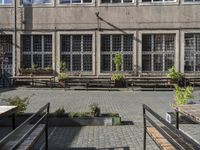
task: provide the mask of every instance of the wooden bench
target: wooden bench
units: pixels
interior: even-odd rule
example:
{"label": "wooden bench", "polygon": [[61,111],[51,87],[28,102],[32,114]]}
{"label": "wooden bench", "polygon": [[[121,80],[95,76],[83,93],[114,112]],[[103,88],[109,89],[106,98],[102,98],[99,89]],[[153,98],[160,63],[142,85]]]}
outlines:
{"label": "wooden bench", "polygon": [[129,86],[131,86],[133,90],[134,87],[151,88],[153,88],[154,91],[155,89],[160,87],[163,88],[172,88],[173,86],[174,85],[169,83],[170,80],[168,78],[164,77],[133,77],[131,78],[126,78],[126,84],[127,88]]}
{"label": "wooden bench", "polygon": [[[193,139],[184,133],[180,130],[179,131],[176,127],[169,123],[159,115],[150,108],[147,105],[143,104],[143,109],[144,129],[144,144],[143,146],[144,150],[146,150],[146,134],[148,134],[152,140],[156,143],[159,148],[163,150],[199,150],[200,148],[200,144],[198,143]],[[154,119],[154,120],[152,119],[153,117]],[[156,122],[155,120],[156,118]]]}
{"label": "wooden bench", "polygon": [[98,87],[105,88],[109,88],[109,90],[115,86],[115,82],[110,79],[112,78],[96,78],[88,80],[87,87],[87,88],[92,87],[96,87],[94,88]]}
{"label": "wooden bench", "polygon": [[46,150],[48,149],[48,120],[49,110],[50,104],[49,103],[44,106],[41,109],[31,116],[24,122],[0,141],[0,149],[5,150],[15,150],[13,149],[22,150],[27,150],[31,149],[34,145],[45,132],[45,145]]}

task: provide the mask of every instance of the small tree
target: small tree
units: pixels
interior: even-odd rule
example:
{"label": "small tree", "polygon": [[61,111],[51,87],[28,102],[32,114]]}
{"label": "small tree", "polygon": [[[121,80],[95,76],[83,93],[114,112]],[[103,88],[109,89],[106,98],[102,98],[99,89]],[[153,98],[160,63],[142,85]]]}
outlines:
{"label": "small tree", "polygon": [[168,69],[169,73],[168,72],[167,77],[171,79],[172,81],[177,82],[184,76],[179,72],[177,72],[174,66]]}
{"label": "small tree", "polygon": [[114,59],[114,63],[116,67],[116,71],[119,72],[121,70],[122,58],[122,54],[121,53],[117,53],[116,55],[115,53]]}

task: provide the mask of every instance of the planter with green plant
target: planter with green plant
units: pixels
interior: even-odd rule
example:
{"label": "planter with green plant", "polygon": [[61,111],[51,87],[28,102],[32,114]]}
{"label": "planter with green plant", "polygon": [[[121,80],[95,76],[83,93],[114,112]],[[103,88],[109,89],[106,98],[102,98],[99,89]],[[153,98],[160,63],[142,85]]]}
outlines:
{"label": "planter with green plant", "polygon": [[57,77],[58,82],[59,82],[62,87],[65,87],[65,83],[68,78],[68,74],[66,73],[59,73]]}
{"label": "planter with green plant", "polygon": [[168,73],[167,76],[170,80],[169,84],[178,84],[179,86],[179,83],[185,78],[183,76],[180,72],[176,71],[175,67],[173,65],[172,67],[168,69]]}
{"label": "planter with green plant", "polygon": [[[175,88],[174,93],[175,91],[175,97],[174,95],[175,100],[174,103],[171,104],[172,108],[174,109],[178,106],[182,105],[189,104],[189,102],[193,97],[192,95],[193,91],[193,87],[189,86],[185,87],[180,87],[179,85],[175,84]],[[171,123],[175,123],[175,113],[173,112],[167,112],[166,115],[166,120]],[[190,120],[183,116],[179,116],[180,118],[181,123],[194,123],[190,121]]]}
{"label": "planter with green plant", "polygon": [[112,79],[115,83],[115,87],[124,87],[125,85],[125,77],[121,72],[120,74],[122,62],[122,55],[121,53],[117,53],[117,55],[116,53],[113,60],[116,68],[116,71],[113,75],[112,73],[111,81]]}

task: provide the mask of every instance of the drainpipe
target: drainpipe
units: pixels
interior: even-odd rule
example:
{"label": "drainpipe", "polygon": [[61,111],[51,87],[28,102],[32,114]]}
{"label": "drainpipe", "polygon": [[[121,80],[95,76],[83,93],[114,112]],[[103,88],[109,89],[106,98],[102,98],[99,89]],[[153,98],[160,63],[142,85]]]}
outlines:
{"label": "drainpipe", "polygon": [[16,72],[16,60],[17,46],[17,0],[14,0],[14,43],[13,58],[13,76],[15,76]]}

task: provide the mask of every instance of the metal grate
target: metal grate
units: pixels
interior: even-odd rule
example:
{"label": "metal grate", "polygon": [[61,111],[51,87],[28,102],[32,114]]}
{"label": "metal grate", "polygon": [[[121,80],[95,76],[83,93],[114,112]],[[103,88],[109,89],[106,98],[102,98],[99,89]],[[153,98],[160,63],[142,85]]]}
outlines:
{"label": "metal grate", "polygon": [[[22,53],[23,57],[22,61],[21,66],[25,68],[30,68],[34,65],[35,65],[40,68],[52,67],[52,35],[23,35],[21,36],[22,42],[21,40],[22,49]],[[28,56],[27,58],[25,57]]]}
{"label": "metal grate", "polygon": [[133,35],[129,34],[130,35],[123,35],[119,34],[115,35],[105,34],[106,35],[101,35],[101,71],[104,72],[108,72],[115,71],[116,69],[115,65],[113,60],[115,55],[116,54],[120,52],[123,56],[122,57],[122,62],[121,71],[132,71],[133,69]]}
{"label": "metal grate", "polygon": [[61,61],[66,63],[68,71],[75,72],[81,71],[90,72],[92,71],[92,60],[93,46],[92,35],[61,35],[61,42],[60,40],[61,48]]}
{"label": "metal grate", "polygon": [[142,71],[145,72],[153,72],[151,71],[158,72],[167,72],[170,67],[174,66],[175,52],[175,34],[143,34],[142,37]]}
{"label": "metal grate", "polygon": [[184,66],[185,72],[199,72],[200,70],[200,56],[199,58],[200,54],[200,34],[198,33],[186,33],[185,36],[185,47],[184,45],[185,49],[185,64]]}

